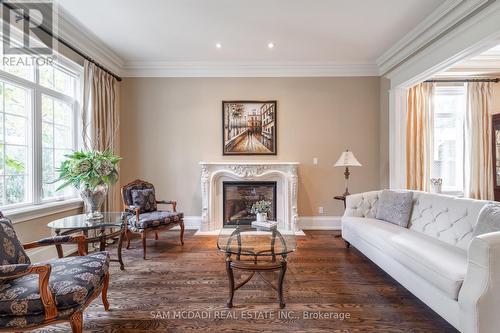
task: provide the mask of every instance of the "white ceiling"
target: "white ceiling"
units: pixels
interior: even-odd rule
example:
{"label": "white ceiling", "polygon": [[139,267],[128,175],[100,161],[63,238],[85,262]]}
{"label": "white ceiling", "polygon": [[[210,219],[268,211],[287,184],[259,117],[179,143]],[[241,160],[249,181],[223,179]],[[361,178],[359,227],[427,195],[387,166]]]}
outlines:
{"label": "white ceiling", "polygon": [[[161,63],[165,65],[181,63],[244,64],[348,65],[376,65],[376,59],[407,34],[446,0],[209,0],[150,0],[146,1],[128,0],[57,0],[64,10],[105,44],[118,56],[125,67]],[[275,45],[275,49],[268,49],[267,45],[271,40]],[[221,50],[214,47],[218,41],[222,44]]]}

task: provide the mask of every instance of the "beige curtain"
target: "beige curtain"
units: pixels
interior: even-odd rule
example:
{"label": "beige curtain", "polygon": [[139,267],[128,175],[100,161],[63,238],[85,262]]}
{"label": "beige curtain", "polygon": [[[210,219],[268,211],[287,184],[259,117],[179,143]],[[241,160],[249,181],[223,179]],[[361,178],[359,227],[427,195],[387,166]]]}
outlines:
{"label": "beige curtain", "polygon": [[[85,61],[84,65],[83,100],[83,140],[85,149],[101,151],[109,150],[118,156],[120,151],[119,142],[119,135],[118,131],[119,127],[119,85],[116,79],[89,61]],[[107,199],[102,208],[105,211],[116,211],[120,209],[119,202],[120,202],[118,185],[110,187]]]}
{"label": "beige curtain", "polygon": [[490,83],[482,82],[471,82],[467,84],[467,104],[465,122],[465,154],[466,158],[465,165],[465,194],[472,198],[487,200],[494,200],[492,153],[492,135],[491,131],[492,121],[491,100],[492,96],[492,92]]}
{"label": "beige curtain", "polygon": [[426,191],[430,189],[430,176],[432,149],[432,139],[433,105],[434,83],[421,83],[409,89],[407,97],[407,115],[406,138],[406,185],[408,189]]}

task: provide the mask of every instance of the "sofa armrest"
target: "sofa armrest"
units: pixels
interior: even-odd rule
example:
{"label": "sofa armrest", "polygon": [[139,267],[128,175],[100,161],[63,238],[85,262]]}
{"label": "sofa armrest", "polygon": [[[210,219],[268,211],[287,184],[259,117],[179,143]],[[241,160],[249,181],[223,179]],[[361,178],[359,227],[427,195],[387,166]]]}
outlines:
{"label": "sofa armrest", "polygon": [[0,281],[3,279],[13,279],[30,274],[37,274],[38,276],[40,298],[42,302],[44,309],[45,320],[53,319],[57,317],[57,310],[53,296],[49,288],[49,281],[51,270],[51,264],[18,264],[16,265],[8,265],[0,266]]}
{"label": "sofa armrest", "polygon": [[346,197],[346,208],[343,216],[360,217],[368,217],[373,218],[376,214],[376,209],[381,191],[373,191],[369,192],[361,193],[357,194],[353,194]]}
{"label": "sofa armrest", "polygon": [[467,270],[464,282],[461,288],[458,299],[460,311],[460,328],[462,332],[481,332],[479,333],[497,332],[500,325],[500,317],[497,310],[500,306],[500,260],[500,232],[493,232],[475,237],[469,245]]}

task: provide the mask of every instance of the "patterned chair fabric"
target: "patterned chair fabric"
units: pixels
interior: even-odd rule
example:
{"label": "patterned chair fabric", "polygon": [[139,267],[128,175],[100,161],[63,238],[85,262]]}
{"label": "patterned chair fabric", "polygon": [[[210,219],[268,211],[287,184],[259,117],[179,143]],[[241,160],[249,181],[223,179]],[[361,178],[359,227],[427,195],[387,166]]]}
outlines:
{"label": "patterned chair fabric", "polygon": [[[45,321],[45,314],[36,314],[38,315],[4,316],[0,316],[0,327],[3,328],[23,328],[23,329],[32,327],[43,324]],[[72,308],[64,310],[58,311],[57,315],[56,320],[66,320],[79,308]],[[12,330],[15,331],[15,329]]]}
{"label": "patterned chair fabric", "polygon": [[133,206],[139,208],[140,208],[140,213],[152,212],[157,210],[157,206],[155,194],[154,189],[145,189],[141,190],[135,189],[131,191]]}
{"label": "patterned chair fabric", "polygon": [[137,217],[134,215],[130,215],[128,218],[130,228],[134,231],[140,231],[144,229],[166,225],[170,223],[174,223],[178,222],[183,219],[184,214],[179,212],[159,211],[155,211],[153,212],[143,213],[139,215],[139,221],[137,221]]}
{"label": "patterned chair fabric", "polygon": [[151,184],[146,182],[142,182],[140,183],[136,183],[123,188],[123,200],[127,206],[133,206],[133,203],[132,190],[136,190],[153,189],[154,191],[154,186]]}
{"label": "patterned chair fabric", "polygon": [[[0,265],[19,264],[29,264],[30,260],[25,251],[22,245],[18,239],[12,224],[10,220],[2,216],[0,219]],[[2,283],[0,279],[0,284]]]}
{"label": "patterned chair fabric", "polygon": [[[86,302],[91,295],[102,285],[104,277],[108,271],[110,258],[108,252],[99,252],[80,257],[68,257],[45,262],[40,264],[50,264],[52,268],[49,280],[49,288],[53,294],[58,311],[74,310]],[[38,316],[43,323],[44,317],[44,308],[39,294],[38,275],[30,274],[8,281],[0,286],[0,326],[13,326],[17,322],[24,320],[33,324],[37,324],[36,320]],[[11,265],[15,266],[26,266],[24,265]]]}

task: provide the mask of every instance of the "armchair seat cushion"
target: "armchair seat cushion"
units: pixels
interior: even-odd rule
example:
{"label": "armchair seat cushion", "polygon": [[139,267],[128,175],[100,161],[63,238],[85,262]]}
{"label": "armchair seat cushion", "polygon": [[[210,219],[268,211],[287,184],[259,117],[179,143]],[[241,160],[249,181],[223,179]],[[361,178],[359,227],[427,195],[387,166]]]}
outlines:
{"label": "armchair seat cushion", "polygon": [[[97,252],[84,256],[67,257],[46,262],[40,264],[50,264],[52,269],[49,280],[49,288],[53,295],[57,309],[65,312],[80,306],[84,304],[94,292],[102,286],[104,277],[109,268],[109,254],[106,252]],[[0,322],[9,321],[7,317],[14,317],[10,320],[15,320],[19,321],[22,316],[35,316],[44,313],[44,309],[39,292],[39,276],[36,274],[31,274],[5,282],[0,287]]]}
{"label": "armchair seat cushion", "polygon": [[139,221],[137,221],[137,217],[134,215],[129,216],[128,219],[130,227],[135,230],[145,229],[165,225],[172,223],[177,223],[183,219],[183,213],[178,212],[162,211],[154,211],[152,212],[143,213],[139,215]]}

